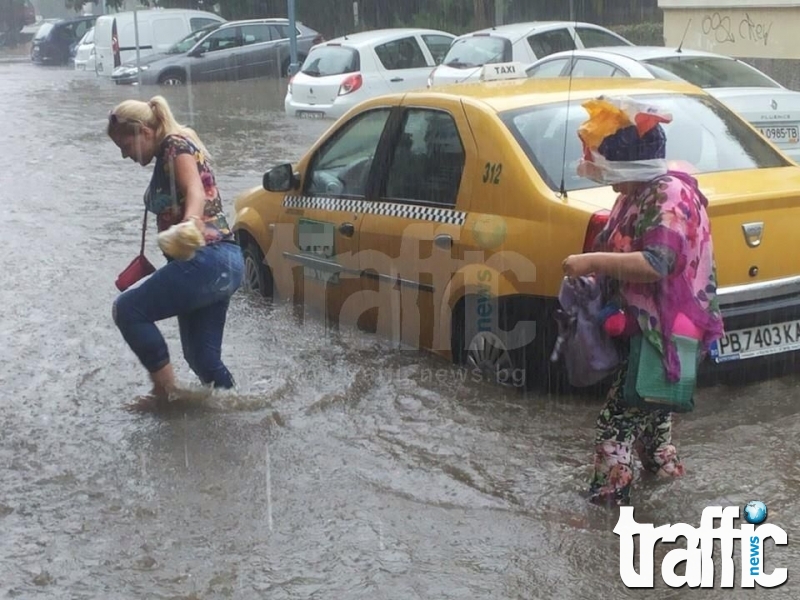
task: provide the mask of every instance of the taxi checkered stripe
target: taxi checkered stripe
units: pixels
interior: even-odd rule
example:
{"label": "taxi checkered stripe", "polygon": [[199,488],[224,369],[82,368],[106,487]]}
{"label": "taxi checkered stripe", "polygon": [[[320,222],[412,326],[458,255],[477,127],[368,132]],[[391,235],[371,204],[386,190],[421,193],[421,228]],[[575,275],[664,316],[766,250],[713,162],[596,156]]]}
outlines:
{"label": "taxi checkered stripe", "polygon": [[368,202],[361,200],[320,197],[296,196],[285,196],[283,206],[289,208],[304,208],[334,211],[349,211],[386,216],[395,216],[403,218],[438,222],[462,226],[466,217],[466,212],[449,209],[381,202]]}

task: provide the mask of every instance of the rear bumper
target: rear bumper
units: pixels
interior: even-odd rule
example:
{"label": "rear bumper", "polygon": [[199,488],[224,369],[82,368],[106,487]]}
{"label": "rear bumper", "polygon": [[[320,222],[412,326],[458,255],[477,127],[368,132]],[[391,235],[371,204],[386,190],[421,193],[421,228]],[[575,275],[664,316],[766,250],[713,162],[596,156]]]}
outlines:
{"label": "rear bumper", "polygon": [[82,59],[76,58],[74,60],[74,66],[76,70],[94,72],[95,70],[95,62],[93,58]]}
{"label": "rear bumper", "polygon": [[322,113],[325,118],[337,119],[347,112],[351,108],[350,104],[343,105],[338,103],[330,104],[305,104],[297,102],[287,96],[284,105],[286,114],[295,117],[299,117],[316,113]]}
{"label": "rear bumper", "polygon": [[783,154],[795,162],[800,164],[800,147],[794,147],[790,148],[779,148]]}
{"label": "rear bumper", "polygon": [[[782,279],[747,285],[719,289],[718,296],[726,332],[780,324],[800,320],[800,277],[791,277]],[[701,369],[708,377],[717,374],[725,374],[754,375],[751,371],[779,369],[781,364],[790,365],[800,362],[800,350],[791,350],[768,355],[717,362],[711,356],[706,360]]]}

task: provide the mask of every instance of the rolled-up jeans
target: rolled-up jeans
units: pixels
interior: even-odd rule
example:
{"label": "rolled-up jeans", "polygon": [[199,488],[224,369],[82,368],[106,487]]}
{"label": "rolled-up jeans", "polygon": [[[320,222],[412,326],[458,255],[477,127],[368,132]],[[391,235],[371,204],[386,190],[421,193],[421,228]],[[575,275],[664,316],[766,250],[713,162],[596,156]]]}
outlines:
{"label": "rolled-up jeans", "polygon": [[233,242],[218,242],[200,248],[192,259],[187,261],[171,260],[138,286],[123,293],[115,300],[113,310],[114,320],[125,340],[145,368],[152,374],[170,363],[170,355],[165,340],[155,323],[171,317],[178,317],[181,342],[184,356],[190,367],[204,384],[211,384],[221,389],[234,387],[233,377],[221,360],[222,339],[230,298],[240,286],[243,278],[243,260],[240,247]]}

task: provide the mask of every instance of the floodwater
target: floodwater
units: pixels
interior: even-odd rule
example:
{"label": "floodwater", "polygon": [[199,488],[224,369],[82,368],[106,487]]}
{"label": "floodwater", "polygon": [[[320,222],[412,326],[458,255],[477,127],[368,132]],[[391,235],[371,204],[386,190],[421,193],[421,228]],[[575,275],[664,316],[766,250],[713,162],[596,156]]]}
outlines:
{"label": "floodwater", "polygon": [[[789,375],[750,385],[701,389],[696,412],[678,419],[675,435],[689,471],[683,480],[664,483],[637,479],[634,498],[638,522],[699,524],[703,507],[765,501],[772,522],[789,532],[789,546],[767,546],[767,568],[788,567],[789,583],[777,589],[668,589],[662,581],[656,561],[656,590],[627,590],[620,580],[616,515],[584,500],[598,399],[526,395],[477,383],[450,365],[357,331],[329,332],[321,320],[298,318],[296,310],[238,293],[232,301],[223,353],[240,386],[238,393],[209,398],[202,407],[159,415],[129,414],[122,406],[148,390],[145,374],[115,329],[110,314],[116,275],[137,253],[143,194],[150,172],[122,158],[103,132],[108,110],[124,97],[147,97],[159,90],[116,87],[87,74],[22,64],[1,64],[0,235],[5,247],[0,293],[0,596],[9,598],[88,599],[558,599],[800,597],[800,379]],[[180,119],[196,127],[216,158],[219,181],[230,216],[235,195],[259,184],[266,167],[297,158],[331,123],[288,120],[282,112],[283,88],[279,81],[263,81],[164,90]],[[179,355],[177,325],[163,324],[182,382],[194,381]],[[160,260],[152,228],[148,243],[148,256]]]}

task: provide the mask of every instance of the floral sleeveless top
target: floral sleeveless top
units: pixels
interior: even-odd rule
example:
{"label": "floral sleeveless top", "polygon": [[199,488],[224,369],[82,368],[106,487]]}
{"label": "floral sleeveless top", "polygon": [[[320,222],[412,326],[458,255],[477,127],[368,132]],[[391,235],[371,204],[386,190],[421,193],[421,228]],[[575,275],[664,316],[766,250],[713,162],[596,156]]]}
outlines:
{"label": "floral sleeveless top", "polygon": [[717,284],[710,224],[706,209],[708,201],[698,188],[696,180],[686,173],[671,171],[645,184],[635,195],[619,197],[612,210],[607,225],[597,238],[595,249],[608,252],[654,251],[661,256],[669,255],[670,270],[665,277],[654,283],[611,281],[611,288],[616,291],[628,317],[633,318],[644,336],[663,354],[666,377],[673,382],[679,378],[680,365],[672,334],[676,317],[682,312],[702,333],[701,345],[706,349],[723,335],[723,323],[716,296]]}
{"label": "floral sleeveless top", "polygon": [[181,196],[176,184],[173,173],[174,159],[181,154],[191,154],[195,159],[205,193],[205,207],[202,219],[205,225],[204,237],[207,244],[233,239],[233,235],[223,211],[221,199],[213,172],[206,158],[193,142],[184,136],[173,134],[165,137],[156,155],[156,163],[150,183],[145,193],[144,200],[146,208],[157,216],[158,232],[163,231],[183,220],[185,211],[185,198]]}

